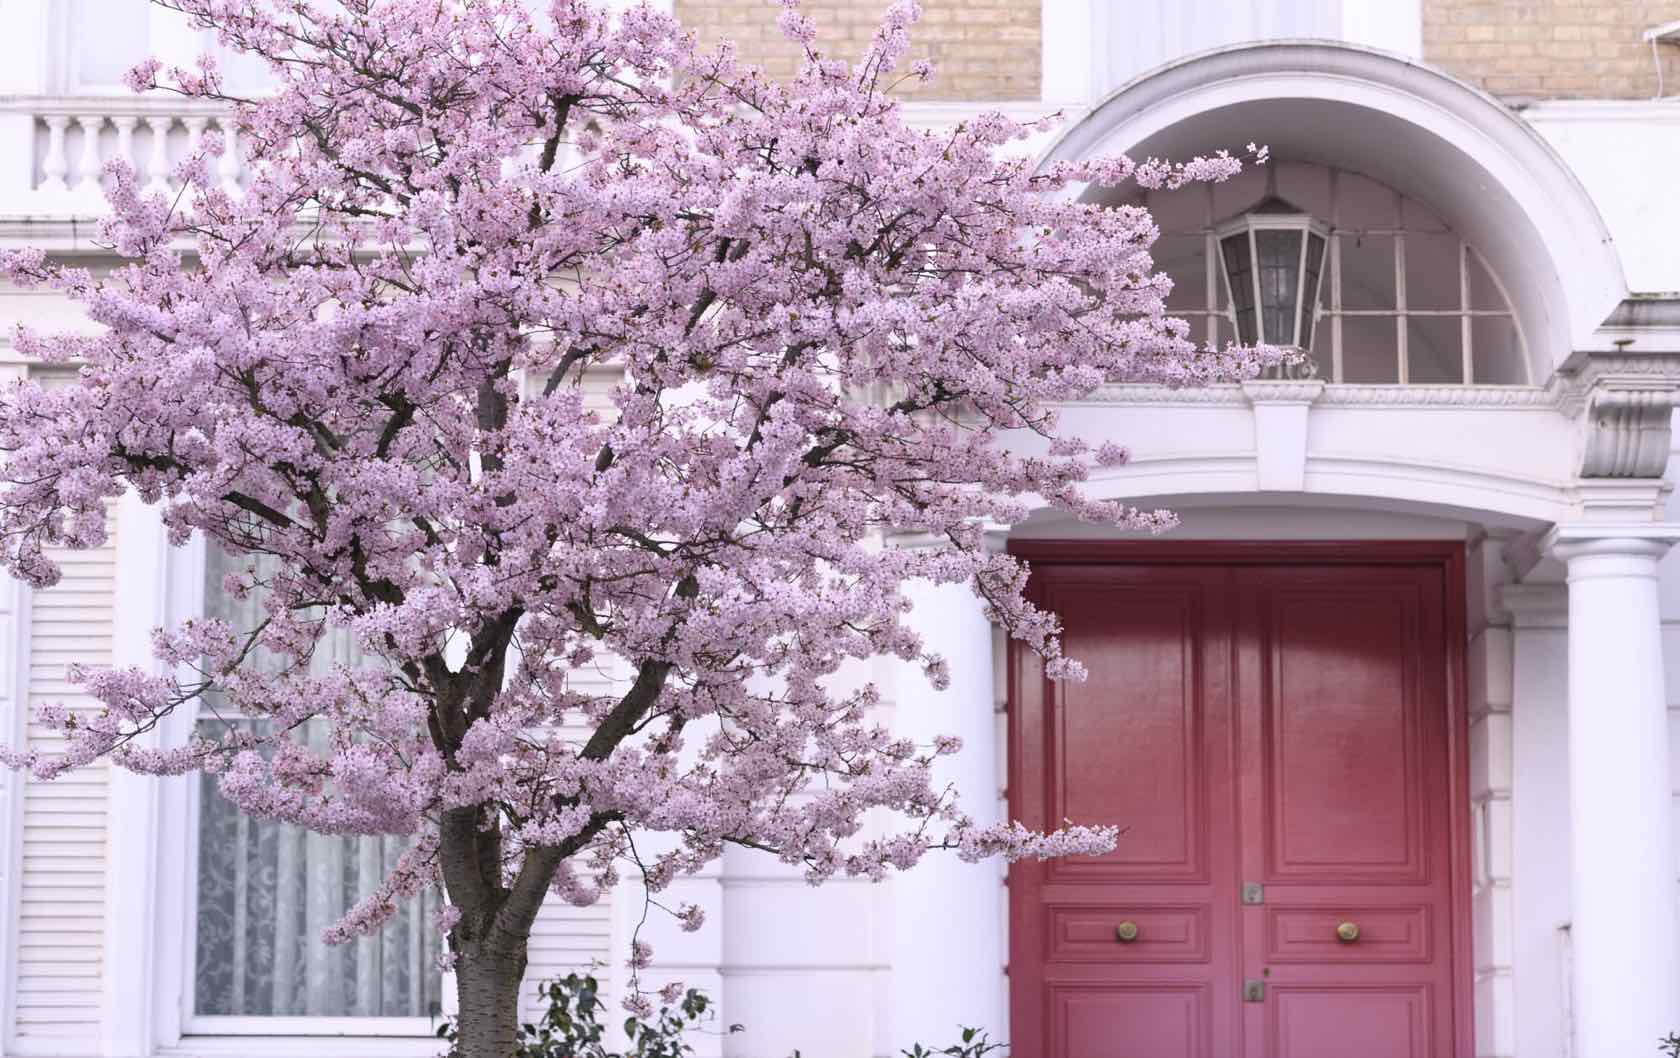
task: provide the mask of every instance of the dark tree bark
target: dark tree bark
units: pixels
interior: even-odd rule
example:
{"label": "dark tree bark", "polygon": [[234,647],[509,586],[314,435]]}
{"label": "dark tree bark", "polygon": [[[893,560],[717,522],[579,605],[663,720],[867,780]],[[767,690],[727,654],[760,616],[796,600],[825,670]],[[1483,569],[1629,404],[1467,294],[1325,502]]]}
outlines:
{"label": "dark tree bark", "polygon": [[512,1058],[517,1046],[519,992],[527,963],[527,941],[522,938],[510,944],[480,945],[476,949],[460,953],[456,966],[459,1012],[455,1053],[458,1058]]}

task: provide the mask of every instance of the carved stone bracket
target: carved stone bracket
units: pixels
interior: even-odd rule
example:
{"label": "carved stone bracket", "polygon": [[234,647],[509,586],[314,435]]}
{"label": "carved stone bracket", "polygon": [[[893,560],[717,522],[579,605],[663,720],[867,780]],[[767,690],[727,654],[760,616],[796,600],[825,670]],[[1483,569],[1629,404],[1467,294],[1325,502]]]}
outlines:
{"label": "carved stone bracket", "polygon": [[1669,457],[1672,413],[1680,399],[1680,393],[1673,389],[1662,390],[1607,388],[1592,395],[1587,412],[1580,475],[1589,478],[1657,478],[1663,475]]}
{"label": "carved stone bracket", "polygon": [[1580,452],[1579,477],[1589,479],[1620,478],[1661,478],[1669,458],[1673,409],[1680,405],[1680,357],[1658,354],[1637,355],[1625,353],[1583,354],[1578,367],[1559,378],[1563,388],[1559,409],[1577,418],[1580,426]]}

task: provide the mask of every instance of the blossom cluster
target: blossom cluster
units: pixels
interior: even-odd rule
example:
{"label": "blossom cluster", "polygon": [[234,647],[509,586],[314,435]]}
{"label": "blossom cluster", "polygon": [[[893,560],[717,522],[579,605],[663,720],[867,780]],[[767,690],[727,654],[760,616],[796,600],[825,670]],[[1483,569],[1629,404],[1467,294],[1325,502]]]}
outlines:
{"label": "blossom cluster", "polygon": [[[1112,830],[975,827],[932,780],[931,760],[959,744],[913,745],[879,722],[875,687],[837,691],[841,667],[886,656],[944,675],[909,620],[906,583],[969,584],[1001,625],[1067,677],[1054,617],[1024,601],[1025,567],[985,547],[982,530],[1046,506],[1103,526],[1157,531],[1171,519],[1088,495],[1090,470],[1126,459],[1058,432],[1056,408],[1114,379],[1189,386],[1253,374],[1273,352],[1198,347],[1163,307],[1171,284],[1153,269],[1149,214],[1092,201],[1090,187],[1169,187],[1230,177],[1241,163],[1224,153],[1177,164],[1115,157],[1037,167],[1008,150],[1032,130],[991,112],[937,133],[911,127],[888,89],[903,67],[915,3],[895,3],[857,64],[819,55],[806,17],[786,2],[781,25],[807,52],[797,78],[779,84],[723,48],[703,52],[668,14],[555,0],[538,16],[519,0],[387,0],[319,6],[282,0],[167,0],[230,46],[266,60],[276,91],[253,101],[228,96],[216,71],[137,67],[130,84],[218,101],[232,108],[247,185],[234,192],[209,175],[221,138],[180,163],[181,198],[148,191],[120,161],[104,175],[112,212],[100,231],[121,262],[102,276],[28,251],[0,257],[9,280],[63,290],[99,328],[15,337],[24,356],[78,366],[78,384],[51,390],[20,381],[0,396],[0,564],[40,587],[59,578],[52,550],[101,545],[108,502],[130,489],[158,508],[176,545],[198,535],[253,565],[225,588],[263,601],[258,628],[202,620],[158,633],[154,668],[79,674],[98,714],[49,713],[68,739],[63,757],[9,749],[3,759],[48,777],[103,756],[152,775],[205,769],[244,811],[330,834],[416,834],[397,872],[331,931],[334,940],[376,928],[402,897],[441,878],[452,904],[439,923],[463,943],[550,892],[575,903],[595,901],[631,862],[654,892],[739,844],[769,851],[819,881],[841,874],[881,877],[941,848],[969,857],[1089,854],[1110,847]],[[211,694],[250,723],[169,745],[156,739],[161,719]],[[352,635],[367,663],[323,668],[311,658],[325,635]],[[612,658],[629,674],[610,695],[586,675]],[[634,836],[666,833],[658,854],[636,856]],[[904,821],[898,831],[865,832],[882,809]],[[306,743],[293,733],[325,723],[331,737]],[[900,532],[931,546],[882,547]]]}

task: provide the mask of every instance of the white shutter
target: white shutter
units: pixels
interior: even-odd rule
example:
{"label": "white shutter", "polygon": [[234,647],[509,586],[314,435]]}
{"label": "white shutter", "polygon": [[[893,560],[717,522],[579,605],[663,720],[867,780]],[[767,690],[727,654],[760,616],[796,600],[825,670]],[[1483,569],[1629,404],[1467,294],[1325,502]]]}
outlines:
{"label": "white shutter", "polygon": [[[100,763],[47,782],[28,780],[23,787],[22,870],[18,927],[15,1033],[20,1054],[96,1045],[100,1029],[102,955],[105,915],[107,765]],[[30,746],[53,753],[62,745],[62,738],[33,720],[33,711],[45,704],[94,705],[65,678],[70,664],[111,665],[113,621],[114,540],[94,551],[66,551],[53,554],[64,573],[59,585],[31,593],[27,737]]]}
{"label": "white shutter", "polygon": [[[575,908],[551,895],[537,918],[530,937],[529,960],[521,1003],[522,1018],[528,1021],[540,1016],[543,1009],[536,992],[539,983],[564,976],[571,972],[592,973],[605,984],[611,973],[607,964],[610,945],[610,897],[588,908]],[[609,1024],[616,1021],[617,1012],[609,1009],[606,1020]]]}
{"label": "white shutter", "polygon": [[[594,974],[605,987],[618,969],[611,963],[611,894],[589,907],[577,909],[551,893],[532,928],[528,964],[521,1000],[522,1019],[529,1021],[540,1016],[544,1005],[537,1000],[537,985],[573,972]],[[606,694],[627,688],[630,681],[627,666],[608,660],[600,661],[598,674],[580,679],[574,674],[573,688]],[[593,731],[587,727],[564,727],[565,737],[577,744],[584,743]],[[607,1024],[615,1024],[620,1013],[614,1009],[605,1010]]]}

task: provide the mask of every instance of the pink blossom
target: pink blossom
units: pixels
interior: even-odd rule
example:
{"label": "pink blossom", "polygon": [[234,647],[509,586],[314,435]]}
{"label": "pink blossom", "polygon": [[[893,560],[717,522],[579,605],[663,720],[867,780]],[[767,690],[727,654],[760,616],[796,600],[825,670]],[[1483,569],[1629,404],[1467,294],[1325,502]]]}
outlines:
{"label": "pink blossom", "polygon": [[[99,276],[32,250],[0,254],[9,281],[63,291],[98,327],[16,334],[21,356],[79,367],[75,385],[8,384],[0,394],[0,566],[39,587],[59,579],[54,550],[102,546],[109,503],[129,490],[159,508],[173,545],[200,537],[246,562],[224,587],[264,610],[254,628],[201,619],[156,632],[154,666],[75,674],[96,707],[44,709],[63,750],[0,749],[0,762],[49,778],[106,757],[148,775],[206,771],[244,812],[330,834],[409,834],[415,842],[389,877],[328,933],[336,941],[367,933],[422,887],[442,884],[451,900],[437,920],[468,971],[474,930],[493,919],[518,934],[546,897],[589,905],[629,876],[656,893],[716,862],[731,843],[768,851],[819,883],[840,874],[879,879],[943,850],[968,858],[1096,854],[1114,841],[1111,829],[975,827],[934,780],[928,750],[882,726],[878,688],[833,689],[841,668],[883,656],[919,666],[937,687],[950,677],[909,620],[906,584],[962,584],[1058,678],[1079,678],[1054,616],[1025,601],[1025,566],[987,548],[981,526],[1019,522],[1038,505],[1103,527],[1156,533],[1173,519],[1089,494],[1091,472],[1125,458],[1059,430],[1055,410],[1113,380],[1184,386],[1246,377],[1278,358],[1275,350],[1198,347],[1166,312],[1147,213],[1080,201],[1087,185],[1170,187],[1229,178],[1243,163],[1220,151],[1181,162],[1106,157],[1037,168],[1008,154],[1032,129],[990,112],[942,133],[912,129],[889,91],[920,8],[895,2],[856,65],[814,52],[785,85],[695,41],[650,4],[613,14],[584,0],[555,0],[535,19],[520,0],[392,0],[372,5],[170,0],[202,29],[267,63],[276,91],[253,103],[228,96],[211,62],[188,72],[142,63],[127,81],[222,104],[231,116],[177,167],[184,195],[156,195],[121,163],[105,173],[111,211],[99,232],[122,260]],[[233,723],[163,744],[164,719],[209,700]],[[213,177],[213,158],[233,148],[245,180],[235,195]],[[329,634],[355,642],[358,661],[329,664],[319,646]],[[815,28],[789,2],[782,29],[809,49]],[[887,533],[914,534],[931,547],[881,547]]]}

